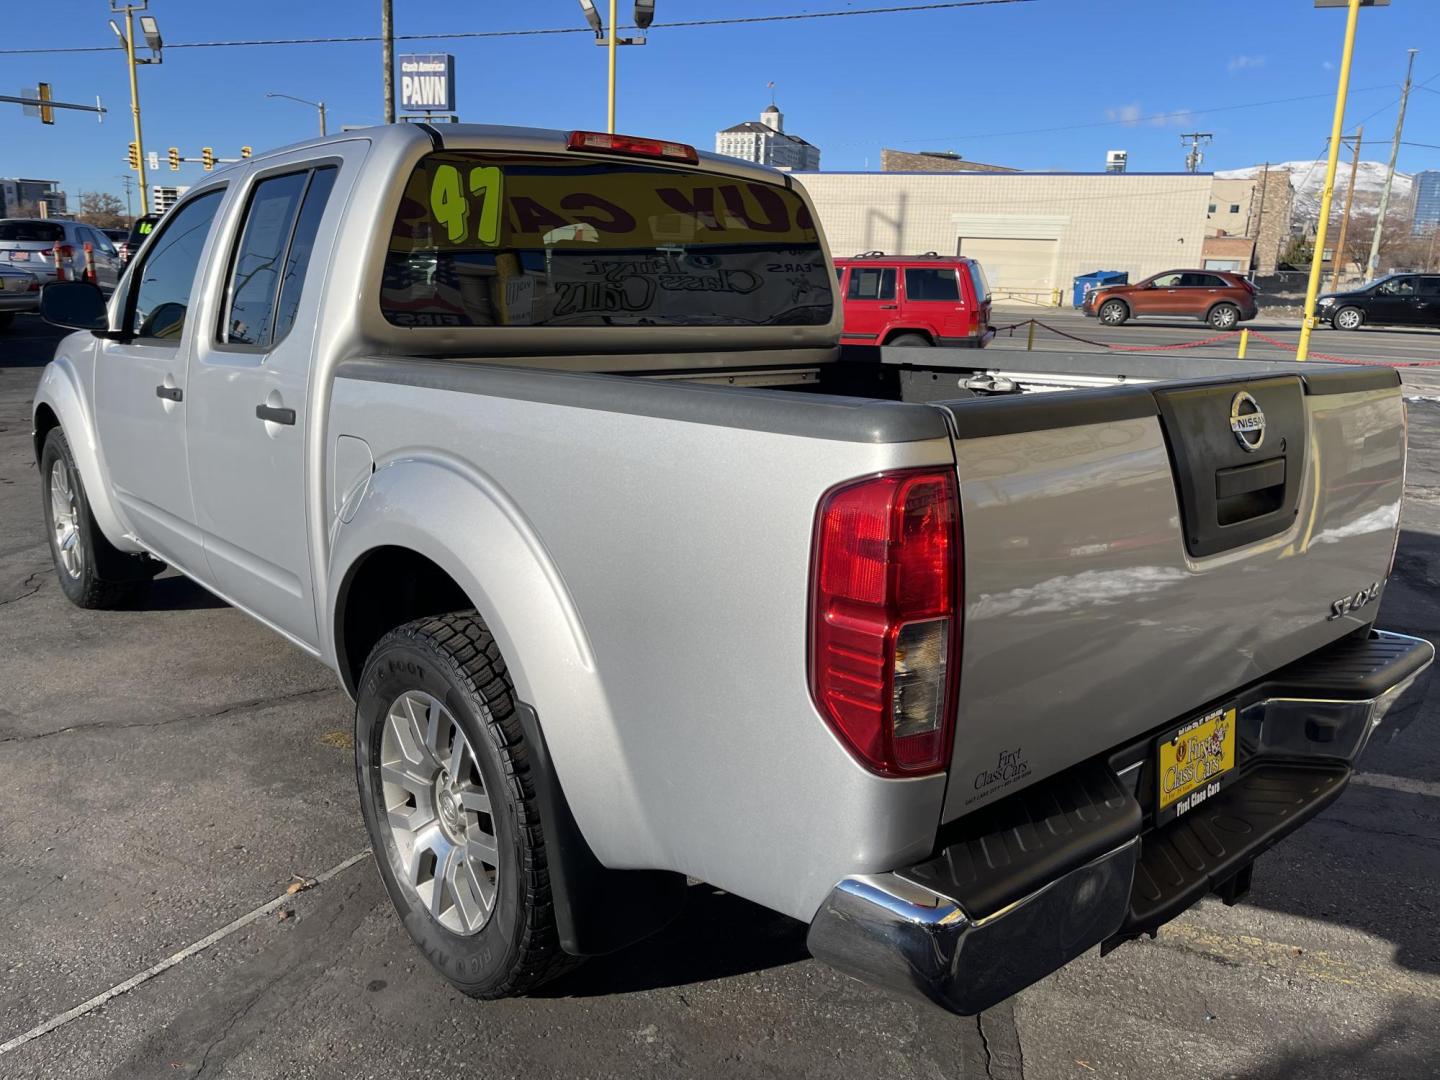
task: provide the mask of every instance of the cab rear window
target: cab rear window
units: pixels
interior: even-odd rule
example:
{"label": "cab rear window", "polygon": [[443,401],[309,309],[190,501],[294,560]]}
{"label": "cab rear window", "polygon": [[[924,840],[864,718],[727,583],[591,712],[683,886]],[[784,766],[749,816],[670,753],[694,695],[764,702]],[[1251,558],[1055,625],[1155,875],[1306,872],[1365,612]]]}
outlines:
{"label": "cab rear window", "polygon": [[801,198],[788,188],[688,170],[582,159],[445,152],[424,157],[408,181],[389,239],[380,296],[383,317],[398,326],[690,326],[823,325],[831,319],[832,285],[814,221]]}

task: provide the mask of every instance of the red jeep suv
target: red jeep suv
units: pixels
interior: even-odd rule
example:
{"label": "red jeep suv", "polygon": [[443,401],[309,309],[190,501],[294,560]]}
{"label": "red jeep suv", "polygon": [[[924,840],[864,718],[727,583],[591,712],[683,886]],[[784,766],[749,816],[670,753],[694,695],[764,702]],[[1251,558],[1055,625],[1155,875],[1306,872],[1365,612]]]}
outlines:
{"label": "red jeep suv", "polygon": [[839,289],[844,305],[843,343],[906,346],[983,347],[993,335],[990,326],[991,293],[981,265],[971,258],[940,256],[933,252],[918,256],[888,256],[876,251],[854,257],[835,259]]}
{"label": "red jeep suv", "polygon": [[1133,318],[1151,316],[1189,317],[1201,320],[1218,330],[1234,329],[1239,322],[1251,320],[1257,316],[1256,289],[1244,276],[1228,271],[1200,270],[1166,271],[1137,283],[1101,287],[1086,295],[1082,308],[1083,313],[1109,326],[1118,326]]}

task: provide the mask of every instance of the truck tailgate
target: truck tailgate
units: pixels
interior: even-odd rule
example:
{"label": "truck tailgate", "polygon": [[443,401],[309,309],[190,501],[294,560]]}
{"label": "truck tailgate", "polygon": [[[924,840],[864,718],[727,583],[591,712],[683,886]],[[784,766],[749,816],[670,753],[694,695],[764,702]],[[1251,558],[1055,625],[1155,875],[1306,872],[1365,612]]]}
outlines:
{"label": "truck tailgate", "polygon": [[[1390,563],[1403,488],[1405,411],[1393,371],[1200,380],[952,403],[964,546],[965,613],[957,724],[943,820],[953,820],[990,801],[1225,699],[1230,692],[1370,622]],[[1338,601],[1364,593],[1352,611]]]}

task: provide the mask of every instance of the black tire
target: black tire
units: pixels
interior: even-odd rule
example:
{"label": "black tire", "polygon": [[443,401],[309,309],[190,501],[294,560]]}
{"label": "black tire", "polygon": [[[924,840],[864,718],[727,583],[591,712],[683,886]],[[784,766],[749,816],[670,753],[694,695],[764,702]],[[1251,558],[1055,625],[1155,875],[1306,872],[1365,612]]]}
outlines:
{"label": "black tire", "polygon": [[[386,634],[371,652],[360,678],[356,714],[356,770],[362,811],[382,879],[409,935],[443,976],[466,995],[486,999],[523,994],[568,971],[581,960],[562,951],[554,914],[545,843],[528,748],[515,708],[513,687],[496,643],[477,613],[465,611],[410,622]],[[442,702],[468,740],[489,798],[498,859],[495,899],[484,926],[468,936],[453,932],[432,916],[412,885],[399,879],[404,870],[390,827],[381,820],[385,814],[380,767],[382,737],[390,706],[408,691],[420,691]]]}
{"label": "black tire", "polygon": [[1206,321],[1213,329],[1225,331],[1235,329],[1240,321],[1241,312],[1237,306],[1227,303],[1216,304],[1209,312]]}
{"label": "black tire", "polygon": [[1331,324],[1334,329],[1353,331],[1357,330],[1365,323],[1365,314],[1360,308],[1352,306],[1345,306],[1338,309],[1331,317]]}
{"label": "black tire", "polygon": [[922,334],[914,333],[903,333],[893,337],[886,342],[886,346],[903,347],[933,347],[933,342]]}
{"label": "black tire", "polygon": [[[145,556],[121,552],[107,540],[93,519],[81,476],[62,430],[54,427],[48,434],[42,450],[40,466],[42,506],[54,564],[61,589],[72,603],[85,609],[105,609],[125,605],[164,565]],[[63,470],[71,495],[69,512],[73,520],[73,549],[79,558],[68,563],[62,555],[52,496],[52,474],[57,469]]]}
{"label": "black tire", "polygon": [[1097,311],[1097,320],[1106,326],[1121,326],[1131,317],[1128,307],[1122,300],[1106,300]]}

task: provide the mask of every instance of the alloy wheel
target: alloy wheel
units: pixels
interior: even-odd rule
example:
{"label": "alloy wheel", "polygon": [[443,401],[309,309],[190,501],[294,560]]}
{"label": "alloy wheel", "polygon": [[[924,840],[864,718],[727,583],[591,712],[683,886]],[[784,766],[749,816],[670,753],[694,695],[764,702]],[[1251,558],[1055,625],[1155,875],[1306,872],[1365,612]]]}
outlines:
{"label": "alloy wheel", "polygon": [[1359,313],[1353,309],[1347,309],[1342,311],[1336,316],[1335,321],[1336,325],[1343,329],[1350,330],[1357,328],[1361,321]]}
{"label": "alloy wheel", "polygon": [[50,471],[50,499],[53,536],[58,559],[63,570],[71,579],[78,579],[84,570],[84,548],[80,538],[78,501],[68,468],[63,458],[55,458]]}
{"label": "alloy wheel", "polygon": [[390,706],[384,722],[379,766],[386,826],[393,841],[393,868],[400,880],[410,885],[433,918],[444,928],[462,937],[477,934],[485,926],[495,905],[499,875],[499,849],[491,805],[473,747],[453,715],[436,697],[413,689],[400,695]]}

